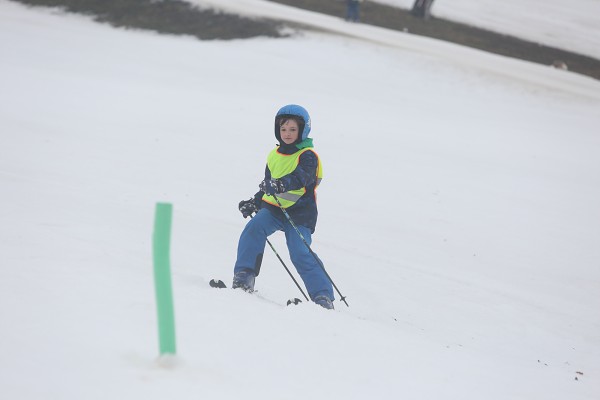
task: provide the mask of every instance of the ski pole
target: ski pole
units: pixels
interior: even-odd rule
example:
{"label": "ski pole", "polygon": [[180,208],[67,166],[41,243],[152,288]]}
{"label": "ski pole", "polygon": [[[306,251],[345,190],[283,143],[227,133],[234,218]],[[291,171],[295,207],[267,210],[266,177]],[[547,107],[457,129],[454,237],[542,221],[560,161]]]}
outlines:
{"label": "ski pole", "polygon": [[310,246],[298,228],[285,209],[282,205],[277,196],[274,193],[273,196],[277,203],[279,207],[282,211],[287,219],[298,234],[301,239],[311,254],[319,264],[326,276],[332,284],[335,289],[340,296],[340,300],[344,302],[348,308],[349,306],[346,301],[346,297],[342,295],[330,276],[326,270],[322,262],[312,250]]}
{"label": "ski pole", "polygon": [[[281,263],[295,284],[301,292],[304,297],[308,302],[310,300],[309,299],[288,268],[280,256],[277,252],[272,244],[269,240],[268,237],[266,240],[270,247]],[[254,216],[250,215],[251,219],[252,218]]]}

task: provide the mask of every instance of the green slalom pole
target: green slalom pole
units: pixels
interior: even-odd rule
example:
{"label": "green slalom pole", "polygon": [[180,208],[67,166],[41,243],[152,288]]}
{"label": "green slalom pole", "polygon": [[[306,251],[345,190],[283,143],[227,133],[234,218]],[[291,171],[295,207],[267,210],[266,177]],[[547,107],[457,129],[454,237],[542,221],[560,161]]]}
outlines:
{"label": "green slalom pole", "polygon": [[154,274],[157,308],[159,343],[160,355],[169,354],[176,354],[176,345],[174,311],[170,266],[170,243],[172,212],[172,205],[168,203],[157,203],[156,206],[153,239]]}

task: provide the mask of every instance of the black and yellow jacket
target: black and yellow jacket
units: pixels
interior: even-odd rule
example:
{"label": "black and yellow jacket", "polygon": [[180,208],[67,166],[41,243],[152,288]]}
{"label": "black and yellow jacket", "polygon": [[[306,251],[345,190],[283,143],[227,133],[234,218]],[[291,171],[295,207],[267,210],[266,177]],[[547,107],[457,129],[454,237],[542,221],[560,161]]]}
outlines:
{"label": "black and yellow jacket", "polygon": [[[316,190],[322,179],[322,167],[319,157],[313,148],[312,139],[308,138],[297,144],[282,144],[271,151],[268,157],[264,180],[279,179],[287,191],[276,196],[295,223],[310,228],[314,233],[318,214],[316,196]],[[256,203],[262,208],[267,208],[284,221],[286,219],[274,198],[259,191],[255,196]]]}

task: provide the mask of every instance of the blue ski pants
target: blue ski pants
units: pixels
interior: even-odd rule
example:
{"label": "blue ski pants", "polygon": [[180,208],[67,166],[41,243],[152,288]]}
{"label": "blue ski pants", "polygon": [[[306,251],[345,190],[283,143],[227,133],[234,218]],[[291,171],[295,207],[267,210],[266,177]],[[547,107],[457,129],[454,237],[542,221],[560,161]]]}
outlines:
{"label": "blue ski pants", "polygon": [[[261,209],[247,224],[242,233],[238,244],[237,257],[234,269],[234,274],[243,270],[248,269],[258,273],[262,260],[267,238],[278,230],[285,233],[286,241],[291,260],[303,281],[311,299],[319,295],[325,295],[333,301],[334,297],[332,285],[325,273],[315,258],[309,251],[297,232],[288,220],[282,221],[274,215],[267,209]],[[308,244],[311,245],[311,231],[307,227],[296,225]]]}

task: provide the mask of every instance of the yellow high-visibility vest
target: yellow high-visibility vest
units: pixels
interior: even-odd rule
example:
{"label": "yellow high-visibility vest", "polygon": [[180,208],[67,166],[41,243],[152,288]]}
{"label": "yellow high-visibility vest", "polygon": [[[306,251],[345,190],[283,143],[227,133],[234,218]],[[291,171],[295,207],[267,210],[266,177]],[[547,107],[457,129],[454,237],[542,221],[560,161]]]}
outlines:
{"label": "yellow high-visibility vest", "polygon": [[[311,151],[317,156],[318,164],[316,174],[316,181],[315,190],[323,178],[321,161],[317,153],[311,148],[305,148],[293,154],[283,154],[278,151],[279,147],[277,147],[268,154],[267,165],[271,173],[272,179],[278,179],[293,172],[299,164],[300,156],[307,151]],[[306,187],[299,189],[285,192],[276,195],[284,209],[288,208],[295,204],[306,192]],[[264,194],[262,200],[272,205],[279,206],[273,196]]]}

